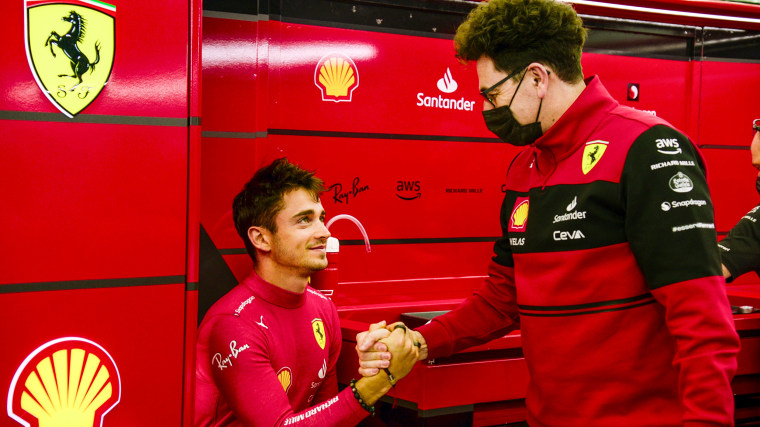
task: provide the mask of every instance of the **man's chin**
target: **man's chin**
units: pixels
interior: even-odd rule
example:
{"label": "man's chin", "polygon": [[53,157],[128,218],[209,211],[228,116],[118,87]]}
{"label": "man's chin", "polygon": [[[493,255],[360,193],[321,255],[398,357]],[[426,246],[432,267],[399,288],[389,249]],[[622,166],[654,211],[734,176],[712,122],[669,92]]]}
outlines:
{"label": "man's chin", "polygon": [[309,265],[308,269],[312,272],[317,272],[326,269],[326,268],[328,265],[327,261],[325,259],[324,264],[316,264]]}

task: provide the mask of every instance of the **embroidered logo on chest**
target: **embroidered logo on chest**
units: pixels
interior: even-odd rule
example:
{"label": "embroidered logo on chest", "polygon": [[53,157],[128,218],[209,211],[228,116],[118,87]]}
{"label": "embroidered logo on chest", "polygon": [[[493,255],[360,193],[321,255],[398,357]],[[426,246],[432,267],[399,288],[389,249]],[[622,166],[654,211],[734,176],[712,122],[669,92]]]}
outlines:
{"label": "embroidered logo on chest", "polygon": [[326,341],[326,331],[323,323],[321,319],[317,318],[312,321],[312,327],[315,338],[317,342],[321,349],[325,349]]}
{"label": "embroidered logo on chest", "polygon": [[601,159],[606,149],[609,142],[600,140],[595,140],[586,143],[582,158],[582,171],[584,175],[591,171]]}
{"label": "embroidered logo on chest", "polygon": [[529,198],[525,197],[518,197],[515,202],[510,218],[508,231],[512,231],[521,232],[525,231],[527,223],[529,207]]}
{"label": "embroidered logo on chest", "polygon": [[283,367],[277,372],[277,376],[283,388],[287,395],[287,393],[292,383],[292,370],[288,367]]}

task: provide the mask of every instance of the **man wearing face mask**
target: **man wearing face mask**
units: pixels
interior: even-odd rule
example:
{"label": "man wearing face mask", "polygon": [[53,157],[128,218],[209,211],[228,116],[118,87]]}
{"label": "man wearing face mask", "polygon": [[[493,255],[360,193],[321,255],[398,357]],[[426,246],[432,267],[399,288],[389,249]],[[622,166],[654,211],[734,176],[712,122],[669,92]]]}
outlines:
{"label": "man wearing face mask", "polygon": [[[728,282],[743,274],[754,271],[760,275],[760,204],[752,209],[733,227],[729,233],[718,245],[721,257],[723,274]],[[751,158],[754,167],[760,170],[760,118],[753,121],[754,136],[750,146]],[[756,182],[756,189],[760,195],[760,171]]]}
{"label": "man wearing face mask", "polygon": [[[712,208],[701,154],[690,140],[662,119],[621,105],[610,96],[597,75],[583,80],[580,58],[586,35],[581,20],[569,5],[548,0],[492,0],[475,8],[458,30],[454,40],[458,58],[476,63],[487,127],[507,143],[527,147],[508,165],[501,214],[502,238],[496,242],[488,277],[475,293],[454,310],[413,331],[421,344],[420,359],[444,357],[520,328],[525,359],[531,379],[525,399],[530,426],[732,426],[734,405],[731,386],[739,345],[721,273]],[[376,324],[356,338],[362,375],[371,375],[387,365],[390,356],[374,341],[388,332]]]}

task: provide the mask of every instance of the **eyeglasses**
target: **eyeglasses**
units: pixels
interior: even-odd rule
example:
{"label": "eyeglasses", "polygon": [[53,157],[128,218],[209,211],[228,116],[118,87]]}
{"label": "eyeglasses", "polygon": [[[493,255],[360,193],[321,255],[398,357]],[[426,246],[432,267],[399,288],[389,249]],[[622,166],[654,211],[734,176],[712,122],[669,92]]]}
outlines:
{"label": "eyeglasses", "polygon": [[760,119],[755,119],[753,122],[753,129],[756,131],[760,132]]}
{"label": "eyeglasses", "polygon": [[515,71],[504,78],[489,88],[480,90],[480,95],[486,100],[495,108],[496,108],[495,102],[490,93],[498,87],[510,79],[514,77],[524,70],[524,67],[520,67]]}

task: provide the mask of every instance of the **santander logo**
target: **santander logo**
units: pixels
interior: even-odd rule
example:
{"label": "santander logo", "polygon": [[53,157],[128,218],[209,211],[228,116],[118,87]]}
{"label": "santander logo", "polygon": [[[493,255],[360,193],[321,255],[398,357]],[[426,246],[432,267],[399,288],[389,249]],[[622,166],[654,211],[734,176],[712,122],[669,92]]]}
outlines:
{"label": "santander logo", "polygon": [[453,78],[448,66],[446,72],[442,78],[438,80],[437,84],[437,88],[441,91],[445,93],[452,93],[457,90],[458,86],[457,82]]}

